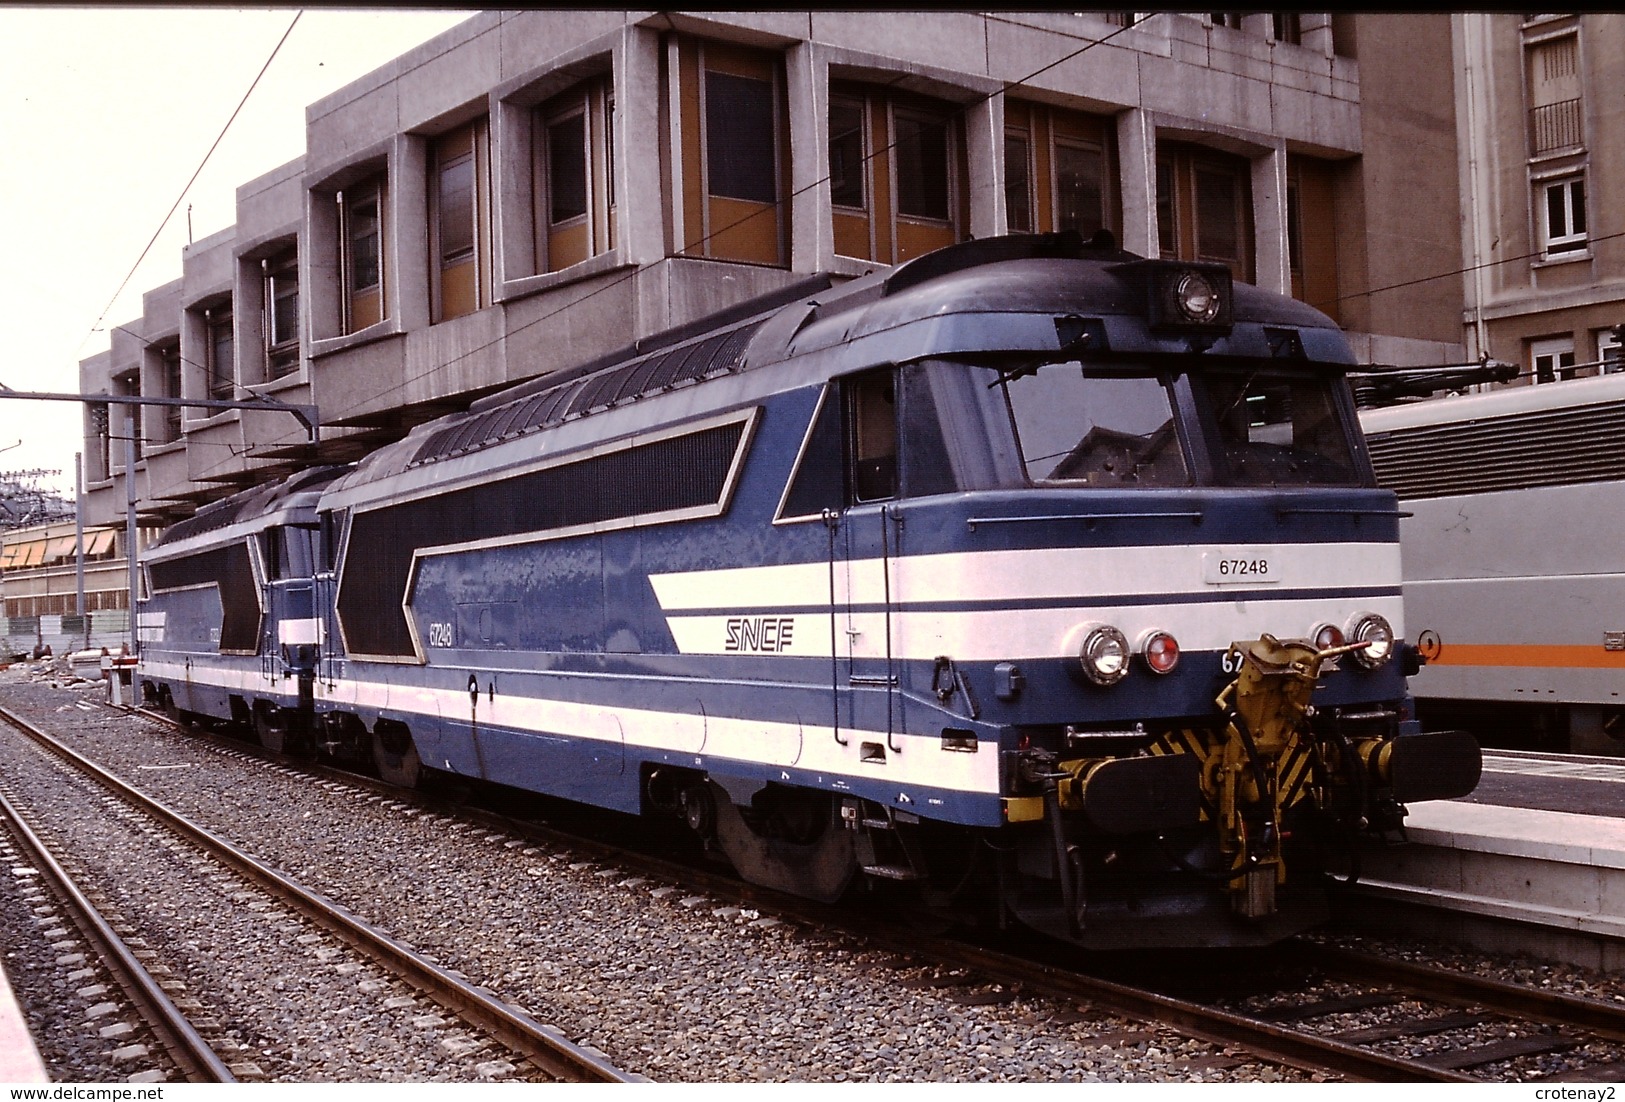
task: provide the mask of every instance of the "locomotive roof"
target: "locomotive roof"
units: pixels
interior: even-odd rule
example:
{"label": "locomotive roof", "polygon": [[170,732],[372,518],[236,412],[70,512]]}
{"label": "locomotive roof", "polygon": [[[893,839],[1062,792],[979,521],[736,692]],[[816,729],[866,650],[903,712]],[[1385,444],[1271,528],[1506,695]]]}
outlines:
{"label": "locomotive roof", "polygon": [[312,468],[295,474],[286,479],[255,486],[202,508],[191,517],[167,528],[153,546],[154,550],[170,547],[204,534],[218,531],[240,521],[253,521],[261,525],[270,524],[291,506],[314,504],[314,498],[304,502],[294,502],[295,495],[319,492],[349,469],[348,464]]}
{"label": "locomotive roof", "polygon": [[[474,403],[467,413],[454,414],[415,428],[405,439],[373,453],[332,488],[340,491],[501,444],[512,439],[700,382],[843,346],[855,349],[840,370],[930,356],[991,351],[1055,351],[1059,346],[1055,318],[1072,315],[1104,319],[1114,352],[1190,354],[1189,335],[1152,333],[1146,325],[1148,267],[1158,263],[1118,249],[1108,233],[1086,242],[1076,232],[992,238],[955,245],[837,287],[821,276],[646,340],[611,356],[530,381]],[[1304,303],[1245,284],[1235,283],[1232,331],[1204,342],[1211,356],[1270,357],[1273,352],[1263,325],[1298,331],[1304,361],[1341,365],[1353,362],[1337,323]]]}
{"label": "locomotive roof", "polygon": [[1455,423],[1472,423],[1509,416],[1616,402],[1625,397],[1625,375],[1611,374],[1533,386],[1516,386],[1475,394],[1463,394],[1424,399],[1360,413],[1363,428],[1367,434]]}

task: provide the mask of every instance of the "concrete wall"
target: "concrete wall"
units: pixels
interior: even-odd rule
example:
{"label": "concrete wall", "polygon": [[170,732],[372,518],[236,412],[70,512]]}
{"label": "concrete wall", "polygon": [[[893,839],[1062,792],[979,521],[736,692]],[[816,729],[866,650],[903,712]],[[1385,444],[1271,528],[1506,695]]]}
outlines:
{"label": "concrete wall", "polygon": [[[201,308],[228,294],[233,302],[239,388],[321,408],[323,448],[302,450],[303,430],[282,414],[232,411],[188,420],[183,445],[151,456],[139,491],[173,513],[304,462],[354,456],[482,393],[576,363],[819,271],[848,277],[874,266],[835,255],[828,187],[828,85],[832,77],[857,78],[961,105],[970,182],[965,233],[981,237],[1004,231],[1003,98],[1008,95],[1103,117],[1115,137],[1125,245],[1154,254],[1158,237],[1155,179],[1158,142],[1192,142],[1246,157],[1251,167],[1253,254],[1260,284],[1287,290],[1287,154],[1305,154],[1338,164],[1339,284],[1357,293],[1460,267],[1450,16],[1301,16],[1302,45],[1272,41],[1268,15],[1250,14],[1240,29],[1212,25],[1206,16],[1158,12],[1128,29],[1100,14],[855,11],[684,12],[527,10],[483,12],[308,107],[306,155],[237,189],[238,224],[185,250],[182,286],[114,344],[107,361],[85,361],[84,379],[115,377],[164,323],[180,335],[185,360],[204,364]],[[788,255],[782,267],[676,256],[683,183],[672,35],[728,42],[779,53],[787,103]],[[615,94],[614,248],[562,271],[537,272],[532,215],[533,108],[589,77],[608,76]],[[490,120],[491,304],[465,316],[431,325],[430,174],[434,137],[482,116]],[[1356,344],[1400,362],[1436,363],[1460,356],[1460,287],[1447,279],[1420,289],[1344,299]],[[337,192],[385,175],[384,320],[349,334],[343,328]],[[266,383],[260,261],[292,244],[298,246],[302,325],[299,370]],[[103,515],[120,488],[115,477],[97,485],[93,510]],[[207,389],[201,368],[188,367],[187,395]]]}

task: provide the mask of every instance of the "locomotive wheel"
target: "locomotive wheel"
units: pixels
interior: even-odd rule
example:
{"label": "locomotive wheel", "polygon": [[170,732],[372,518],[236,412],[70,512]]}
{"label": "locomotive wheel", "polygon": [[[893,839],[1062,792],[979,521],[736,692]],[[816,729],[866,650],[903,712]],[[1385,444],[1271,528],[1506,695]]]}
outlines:
{"label": "locomotive wheel", "polygon": [[416,788],[422,779],[423,767],[409,732],[404,726],[380,724],[372,735],[372,756],[380,778],[389,784],[408,789]]}
{"label": "locomotive wheel", "polygon": [[269,706],[256,706],[253,715],[253,729],[262,747],[277,753],[292,753],[300,749],[302,741],[294,725],[297,719],[284,710]]}
{"label": "locomotive wheel", "polygon": [[767,810],[743,814],[722,787],[713,782],[709,783],[718,845],[740,875],[754,883],[826,903],[834,903],[844,892],[858,870],[851,832],[834,827],[834,802],[822,793],[785,793]]}
{"label": "locomotive wheel", "polygon": [[171,721],[183,728],[190,728],[196,725],[196,717],[194,713],[180,708],[176,703],[170,691],[166,687],[160,691],[160,704],[163,712]]}

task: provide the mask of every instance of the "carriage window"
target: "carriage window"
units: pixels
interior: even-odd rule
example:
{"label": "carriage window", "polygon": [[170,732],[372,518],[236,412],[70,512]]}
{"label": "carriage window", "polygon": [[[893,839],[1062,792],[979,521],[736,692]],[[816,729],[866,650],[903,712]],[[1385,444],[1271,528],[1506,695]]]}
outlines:
{"label": "carriage window", "polygon": [[1354,485],[1363,484],[1353,456],[1348,431],[1339,415],[1333,381],[1324,377],[1258,372],[1217,372],[1203,378],[1196,390],[1217,434],[1216,464],[1222,480],[1235,485],[1317,484]]}
{"label": "carriage window", "polygon": [[1079,482],[1105,486],[1188,485],[1190,481],[1178,435],[1169,386],[1159,377],[1147,375],[1087,377],[1078,362],[1051,365],[1006,380],[1005,387],[1028,480],[1036,482]]}

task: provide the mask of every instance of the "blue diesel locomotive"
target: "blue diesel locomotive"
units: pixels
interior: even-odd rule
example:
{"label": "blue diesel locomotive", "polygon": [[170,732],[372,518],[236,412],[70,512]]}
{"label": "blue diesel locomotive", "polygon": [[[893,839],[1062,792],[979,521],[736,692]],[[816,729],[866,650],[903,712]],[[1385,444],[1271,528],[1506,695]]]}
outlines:
{"label": "blue diesel locomotive", "polygon": [[[260,614],[262,627],[220,630],[219,644],[281,686],[273,695],[220,668],[166,633],[144,642],[142,682],[149,697],[210,715],[252,720],[276,742],[373,760],[384,778],[411,786],[430,768],[686,825],[749,880],[829,902],[859,887],[899,893],[919,908],[1025,926],[1086,947],[1267,944],[1322,919],[1330,871],[1348,871],[1363,841],[1399,834],[1406,801],[1461,796],[1477,784],[1479,747],[1461,732],[1422,732],[1407,711],[1396,500],[1376,486],[1344,376],[1353,356],[1333,321],[1301,303],[1235,282],[1226,266],[1140,259],[1105,239],[1058,233],[971,241],[842,285],[807,284],[485,399],[373,453],[346,473],[321,472],[283,494],[314,509],[292,517],[280,499],[237,505],[238,522],[166,540],[149,562],[144,624]],[[307,546],[309,603],[257,601],[233,561],[264,587],[281,584],[258,543]]]}

